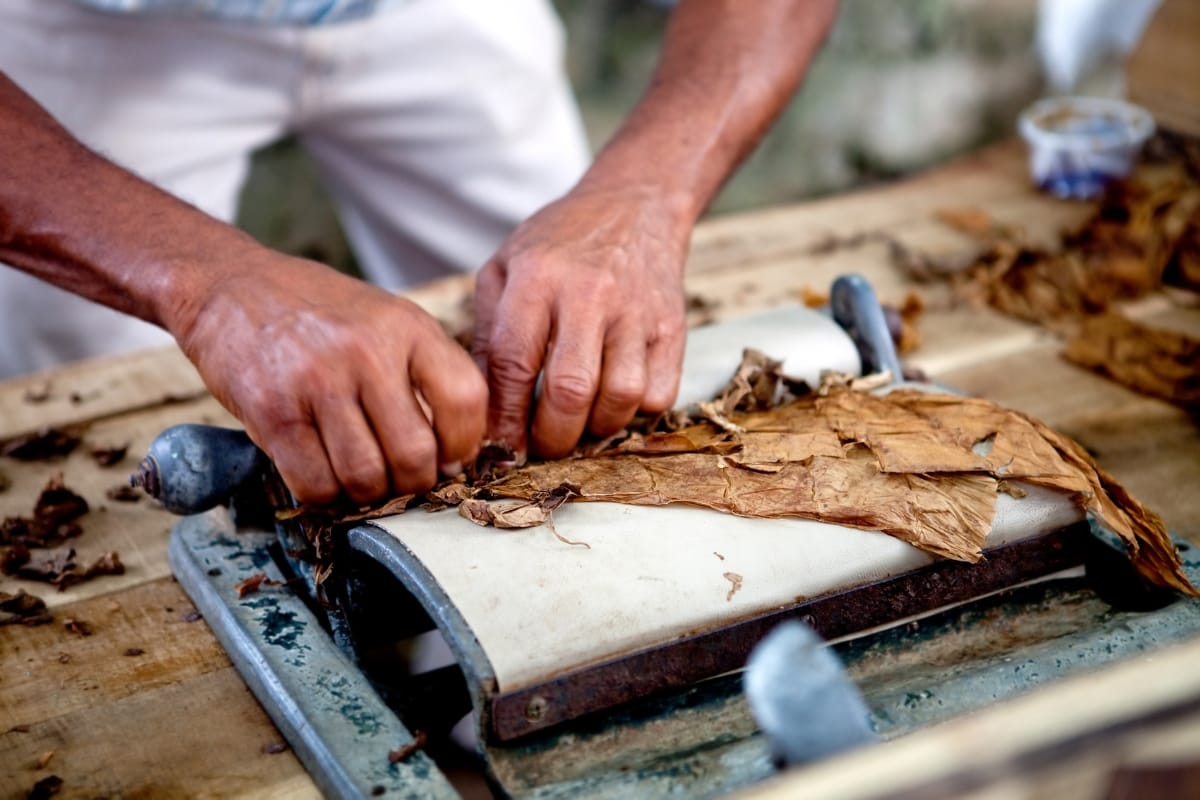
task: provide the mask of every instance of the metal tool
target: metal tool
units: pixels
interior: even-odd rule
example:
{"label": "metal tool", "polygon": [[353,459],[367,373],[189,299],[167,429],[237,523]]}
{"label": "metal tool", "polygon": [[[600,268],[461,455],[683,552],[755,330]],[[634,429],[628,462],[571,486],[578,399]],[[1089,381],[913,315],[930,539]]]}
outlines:
{"label": "metal tool", "polygon": [[753,715],[769,741],[772,755],[782,766],[796,766],[879,741],[870,724],[870,712],[841,662],[809,626],[795,620],[782,623],[755,647],[746,664],[744,681],[746,697]]}

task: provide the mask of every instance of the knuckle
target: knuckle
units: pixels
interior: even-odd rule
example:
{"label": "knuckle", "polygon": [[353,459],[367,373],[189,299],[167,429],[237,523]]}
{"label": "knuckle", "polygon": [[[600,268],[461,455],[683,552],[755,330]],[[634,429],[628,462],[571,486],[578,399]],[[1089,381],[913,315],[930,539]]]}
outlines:
{"label": "knuckle", "polygon": [[508,347],[500,347],[498,342],[489,355],[488,366],[489,377],[495,385],[503,387],[517,387],[531,385],[536,379],[538,370],[528,357]]}
{"label": "knuckle", "polygon": [[388,455],[392,472],[392,483],[398,491],[405,492],[421,491],[432,486],[436,477],[437,445],[432,435],[414,437]]}
{"label": "knuckle", "polygon": [[331,475],[316,476],[311,474],[307,475],[298,474],[293,470],[280,467],[280,473],[291,492],[302,503],[316,505],[326,505],[337,499],[340,493],[340,487]]}
{"label": "knuckle", "polygon": [[357,502],[367,502],[377,499],[386,493],[388,485],[387,475],[381,462],[374,460],[370,463],[357,463],[338,476],[342,486],[350,497]]}
{"label": "knuckle", "polygon": [[607,406],[617,409],[623,410],[637,406],[642,400],[645,393],[645,380],[635,374],[611,380],[605,384],[602,399]]}
{"label": "knuckle", "polygon": [[546,380],[545,391],[547,398],[555,407],[568,412],[586,411],[591,406],[596,390],[596,384],[593,378],[583,374],[567,372],[554,375]]}

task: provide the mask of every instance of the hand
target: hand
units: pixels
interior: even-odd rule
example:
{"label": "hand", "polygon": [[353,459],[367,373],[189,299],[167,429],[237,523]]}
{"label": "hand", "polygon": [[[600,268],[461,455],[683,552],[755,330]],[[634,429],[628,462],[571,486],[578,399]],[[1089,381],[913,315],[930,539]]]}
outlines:
{"label": "hand", "polygon": [[458,473],[457,463],[474,458],[485,430],[486,384],[465,350],[445,335],[438,323],[414,304],[318,264],[264,250],[222,276],[170,316],[185,321],[170,327],[219,401],[243,422],[250,437],[269,455],[298,501],[319,504],[331,502],[343,493],[357,503],[369,503],[390,493],[420,492],[434,484],[440,464],[447,473]]}
{"label": "hand", "polygon": [[579,189],[543,209],[519,227],[477,277],[474,355],[487,375],[489,390],[488,435],[524,454],[534,387],[542,372],[542,385],[532,426],[532,445],[537,454],[550,458],[568,455],[586,430],[599,438],[619,431],[637,412],[656,413],[670,408],[677,394],[686,332],[682,272],[691,230],[659,197],[634,191]]}

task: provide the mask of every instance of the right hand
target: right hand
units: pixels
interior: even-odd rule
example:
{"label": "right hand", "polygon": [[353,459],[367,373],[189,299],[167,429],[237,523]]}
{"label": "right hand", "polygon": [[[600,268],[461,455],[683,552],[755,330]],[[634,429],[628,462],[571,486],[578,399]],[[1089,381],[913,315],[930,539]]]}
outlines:
{"label": "right hand", "polygon": [[457,474],[461,464],[475,457],[485,430],[487,392],[484,379],[466,351],[444,333],[437,321],[411,302],[310,261],[261,250],[235,270],[215,277],[201,290],[175,304],[167,325],[219,401],[241,420],[251,438],[270,456],[294,496],[303,503],[326,505],[343,494],[362,505],[392,494],[418,493],[434,485],[439,473]]}

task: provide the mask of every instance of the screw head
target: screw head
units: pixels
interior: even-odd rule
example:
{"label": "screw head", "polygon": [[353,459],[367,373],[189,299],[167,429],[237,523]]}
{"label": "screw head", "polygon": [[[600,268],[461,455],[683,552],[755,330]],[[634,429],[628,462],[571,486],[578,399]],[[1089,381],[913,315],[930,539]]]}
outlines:
{"label": "screw head", "polygon": [[530,699],[525,708],[525,716],[528,721],[535,722],[541,720],[548,709],[548,701],[540,695],[536,695]]}

